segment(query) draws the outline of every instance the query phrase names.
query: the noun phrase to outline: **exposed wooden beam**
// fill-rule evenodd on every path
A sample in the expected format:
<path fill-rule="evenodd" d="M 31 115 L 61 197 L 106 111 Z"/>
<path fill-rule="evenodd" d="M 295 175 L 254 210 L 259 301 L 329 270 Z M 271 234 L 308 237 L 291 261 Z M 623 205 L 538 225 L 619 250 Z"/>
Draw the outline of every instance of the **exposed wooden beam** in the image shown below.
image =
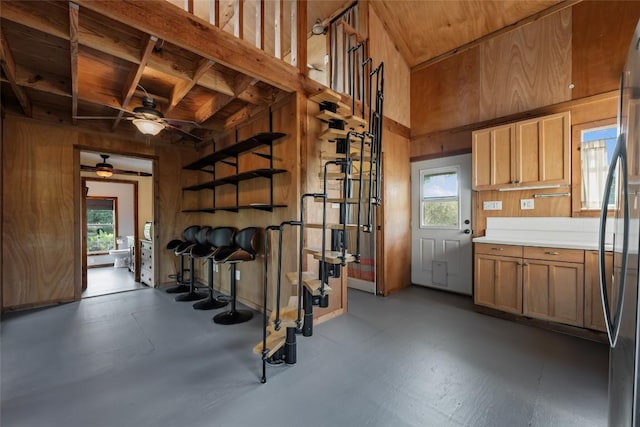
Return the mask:
<path fill-rule="evenodd" d="M 218 27 L 220 26 L 220 9 L 219 0 L 210 0 L 209 23 L 211 24 Z"/>
<path fill-rule="evenodd" d="M 217 94 L 209 100 L 196 111 L 195 116 L 195 121 L 202 124 L 203 123 L 213 116 L 232 101 L 235 98 L 221 94 Z"/>
<path fill-rule="evenodd" d="M 60 7 L 55 9 L 55 13 L 51 13 L 52 8 L 39 8 L 36 2 L 22 1 L 3 1 L 0 10 L 0 16 L 3 18 L 37 30 L 50 35 L 63 39 L 69 39 L 69 32 L 67 26 L 67 6 L 62 3 L 59 4 Z M 57 6 L 57 2 L 51 4 Z"/>
<path fill-rule="evenodd" d="M 233 15 L 234 23 L 234 36 L 240 39 L 243 39 L 244 33 L 244 0 L 234 0 L 234 17 Z"/>
<path fill-rule="evenodd" d="M 234 96 L 235 94 L 233 86 L 233 83 L 230 78 L 220 71 L 213 68 L 204 74 L 198 81 L 198 85 L 217 92 L 224 94 L 228 96 Z"/>
<path fill-rule="evenodd" d="M 255 30 L 256 36 L 256 47 L 264 51 L 265 25 L 265 18 L 264 14 L 265 8 L 264 0 L 258 0 L 256 4 L 256 15 L 255 22 L 256 26 Z"/>
<path fill-rule="evenodd" d="M 23 88 L 18 85 L 16 78 L 16 65 L 11 51 L 8 45 L 3 31 L 0 28 L 0 65 L 6 76 L 16 97 L 17 97 L 24 114 L 30 117 L 32 116 L 32 107 L 29 98 Z"/>
<path fill-rule="evenodd" d="M 417 71 L 423 69 L 457 54 L 461 53 L 480 45 L 488 40 L 529 24 L 555 13 L 580 3 L 583 0 L 564 0 L 550 7 L 523 19 L 512 24 L 501 28 L 491 33 L 435 57 L 411 67 L 411 71 Z M 371 3 L 376 10 L 376 1 L 372 1 Z M 383 16 L 379 16 L 382 21 Z"/>
<path fill-rule="evenodd" d="M 157 36 L 177 46 L 193 52 L 203 57 L 211 59 L 242 73 L 251 75 L 271 85 L 290 92 L 301 89 L 301 85 L 296 68 L 275 59 L 266 53 L 250 45 L 238 40 L 223 30 L 213 27 L 196 17 L 165 1 L 142 1 L 124 0 L 116 2 L 105 0 L 77 0 L 80 5 L 103 15 Z M 171 21 L 167 21 L 167 16 L 172 16 Z"/>
<path fill-rule="evenodd" d="M 306 75 L 308 74 L 307 61 L 307 33 L 306 29 L 307 21 L 307 0 L 296 0 L 297 8 L 297 13 L 296 28 L 297 26 L 296 36 L 297 54 L 296 52 L 298 70 L 300 74 Z"/>
<path fill-rule="evenodd" d="M 281 59 L 282 57 L 282 31 L 284 15 L 284 9 L 283 0 L 275 0 L 274 7 L 274 54 L 276 58 Z"/>
<path fill-rule="evenodd" d="M 127 79 L 124 85 L 122 99 L 122 108 L 127 108 L 128 105 L 134 94 L 142 76 L 145 67 L 150 57 L 154 47 L 158 40 L 158 38 L 154 36 L 148 36 L 143 46 L 139 64 L 133 65 L 127 77 Z M 112 127 L 113 131 L 118 126 L 124 114 L 124 111 L 120 111 Z"/>
<path fill-rule="evenodd" d="M 269 105 L 275 101 L 278 90 L 273 88 L 269 89 L 261 89 L 254 85 L 249 85 L 244 91 L 240 92 L 237 96 L 238 99 L 253 105 Z"/>
<path fill-rule="evenodd" d="M 76 125 L 76 119 L 78 108 L 78 32 L 79 6 L 73 2 L 69 2 L 69 41 L 71 80 L 71 112 L 72 124 Z"/>
<path fill-rule="evenodd" d="M 168 114 L 189 92 L 197 83 L 202 76 L 216 63 L 212 60 L 202 59 L 196 68 L 192 79 L 187 81 L 182 81 L 173 88 L 169 104 L 165 110 L 165 114 Z"/>
<path fill-rule="evenodd" d="M 71 82 L 68 76 L 62 76 L 50 73 L 44 72 L 40 70 L 36 71 L 28 69 L 16 64 L 16 82 L 19 86 L 59 96 L 71 98 Z"/>

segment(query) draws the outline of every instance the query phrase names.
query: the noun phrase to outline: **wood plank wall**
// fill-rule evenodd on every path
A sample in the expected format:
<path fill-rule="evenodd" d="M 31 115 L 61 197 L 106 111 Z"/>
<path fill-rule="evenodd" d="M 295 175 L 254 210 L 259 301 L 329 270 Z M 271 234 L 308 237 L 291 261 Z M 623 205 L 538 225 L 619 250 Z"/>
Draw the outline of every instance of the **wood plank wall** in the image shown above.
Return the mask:
<path fill-rule="evenodd" d="M 147 145 L 107 135 L 83 133 L 75 128 L 63 127 L 15 117 L 6 117 L 3 121 L 4 131 L 2 160 L 3 164 L 3 229 L 2 250 L 5 263 L 2 273 L 3 309 L 14 309 L 70 301 L 79 296 L 81 263 L 79 246 L 76 242 L 81 194 L 79 172 L 74 147 L 83 147 L 89 149 L 127 155 L 140 155 L 158 158 L 158 175 L 153 177 L 159 190 L 156 195 L 156 215 L 155 239 L 161 244 L 180 234 L 189 221 L 186 215 L 181 214 L 182 165 L 192 160 L 197 154 L 194 150 L 176 147 Z M 173 255 L 156 250 L 159 282 L 173 272 Z"/>
<path fill-rule="evenodd" d="M 287 205 L 287 208 L 275 208 L 272 212 L 250 209 L 242 210 L 237 213 L 221 211 L 214 213 L 196 213 L 188 215 L 193 223 L 204 226 L 233 226 L 239 230 L 246 227 L 255 226 L 262 228 L 297 218 L 299 207 L 298 201 L 300 166 L 300 154 L 298 148 L 298 132 L 296 120 L 291 119 L 297 115 L 296 95 L 294 94 L 272 107 L 273 131 L 287 134 L 273 145 L 273 167 L 287 170 L 288 172 L 274 176 L 274 203 Z M 238 300 L 254 308 L 261 308 L 263 303 L 263 275 L 264 255 L 263 251 L 264 231 L 260 231 L 257 260 L 236 265 L 241 277 L 237 284 Z M 253 203 L 268 203 L 270 188 L 269 179 L 259 178 L 239 183 L 239 205 L 246 205 Z M 296 271 L 297 237 L 288 229 L 283 240 L 284 255 L 283 262 L 283 303 L 288 300 L 290 288 L 284 276 L 285 272 Z M 237 137 L 240 142 L 258 133 L 269 131 L 269 118 L 268 109 L 237 127 Z M 274 300 L 275 290 L 276 248 L 277 236 L 274 232 L 270 235 L 269 270 L 269 306 Z M 255 169 L 269 167 L 269 161 L 252 153 L 244 153 L 239 156 L 239 172 Z M 216 202 L 218 206 L 226 206 L 235 205 L 235 186 L 225 185 L 216 189 Z M 218 273 L 214 273 L 215 288 L 227 294 L 230 288 L 230 275 L 228 266 L 221 266 Z M 216 141 L 216 149 L 220 149 L 236 142 L 235 127 Z M 201 207 L 212 207 L 212 190 L 204 190 L 197 193 Z M 198 260 L 196 264 L 198 280 L 202 283 L 206 283 L 207 273 L 205 260 Z M 216 170 L 216 178 L 235 173 L 235 168 L 219 163 Z M 191 172 L 191 180 L 195 176 L 197 182 L 205 182 L 212 177 L 204 172 Z M 203 156 L 211 153 L 214 149 L 211 147 L 198 154 Z M 263 147 L 253 151 L 268 153 L 268 147 Z"/>
<path fill-rule="evenodd" d="M 580 104 L 580 100 L 590 104 L 593 96 L 618 89 L 619 75 L 633 31 L 640 15 L 640 2 L 614 1 L 583 1 L 574 6 L 487 41 L 478 46 L 425 68 L 413 71 L 411 75 L 411 159 L 416 160 L 471 151 L 471 130 L 552 111 L 554 106 L 568 110 Z M 576 86 L 570 90 L 569 84 Z"/>
<path fill-rule="evenodd" d="M 393 42 L 388 35 L 381 21 L 370 5 L 369 10 L 369 49 L 370 55 L 373 59 L 374 66 L 377 66 L 380 62 L 384 62 L 384 72 L 385 76 L 384 87 L 385 100 L 384 105 L 384 115 L 389 118 L 407 127 L 410 127 L 410 100 L 412 91 L 410 86 L 411 74 L 408 66 Z"/>
<path fill-rule="evenodd" d="M 378 210 L 379 214 L 378 224 L 382 226 L 382 232 L 377 247 L 381 249 L 378 255 L 378 263 L 382 263 L 382 274 L 378 273 L 382 286 L 377 287 L 384 295 L 388 295 L 411 284 L 410 270 L 411 262 L 411 239 L 410 216 L 411 209 L 410 184 L 409 139 L 407 135 L 400 135 L 384 128 L 383 135 L 382 180 L 383 184 L 382 205 Z"/>

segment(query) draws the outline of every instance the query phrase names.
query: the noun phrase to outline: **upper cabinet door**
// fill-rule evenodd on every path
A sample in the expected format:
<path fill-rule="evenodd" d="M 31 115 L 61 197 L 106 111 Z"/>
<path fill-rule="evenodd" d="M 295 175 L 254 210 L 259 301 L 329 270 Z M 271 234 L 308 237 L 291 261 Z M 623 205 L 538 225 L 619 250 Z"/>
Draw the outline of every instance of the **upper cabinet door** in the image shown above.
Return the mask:
<path fill-rule="evenodd" d="M 483 190 L 496 189 L 513 185 L 515 178 L 515 125 L 504 125 L 496 127 L 473 132 L 472 139 L 473 183 L 472 190 Z"/>
<path fill-rule="evenodd" d="M 524 186 L 570 185 L 570 144 L 570 113 L 566 112 L 476 131 L 472 133 L 473 185 L 473 190 L 491 190 Z"/>
<path fill-rule="evenodd" d="M 566 112 L 516 123 L 516 147 L 515 151 L 516 173 L 516 184 L 523 186 L 550 185 L 570 185 L 570 113 Z"/>

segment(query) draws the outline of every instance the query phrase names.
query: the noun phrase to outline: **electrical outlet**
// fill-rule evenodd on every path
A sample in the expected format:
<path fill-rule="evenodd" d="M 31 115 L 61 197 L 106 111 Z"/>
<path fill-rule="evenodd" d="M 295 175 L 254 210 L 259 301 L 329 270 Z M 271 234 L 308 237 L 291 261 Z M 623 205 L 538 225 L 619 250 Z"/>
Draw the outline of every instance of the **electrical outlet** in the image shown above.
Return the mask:
<path fill-rule="evenodd" d="M 236 280 L 240 280 L 240 271 L 238 270 L 237 269 L 235 274 L 236 276 Z"/>
<path fill-rule="evenodd" d="M 340 208 L 340 204 L 338 203 L 332 203 L 331 206 L 332 209 L 336 209 Z"/>
<path fill-rule="evenodd" d="M 217 269 L 219 268 L 218 264 L 214 264 L 213 266 L 214 272 L 218 273 L 216 272 L 220 271 Z"/>
<path fill-rule="evenodd" d="M 486 201 L 484 202 L 483 203 L 483 210 L 502 210 L 502 201 Z"/>
<path fill-rule="evenodd" d="M 521 210 L 530 210 L 534 209 L 534 199 L 522 199 L 521 198 L 520 203 Z"/>

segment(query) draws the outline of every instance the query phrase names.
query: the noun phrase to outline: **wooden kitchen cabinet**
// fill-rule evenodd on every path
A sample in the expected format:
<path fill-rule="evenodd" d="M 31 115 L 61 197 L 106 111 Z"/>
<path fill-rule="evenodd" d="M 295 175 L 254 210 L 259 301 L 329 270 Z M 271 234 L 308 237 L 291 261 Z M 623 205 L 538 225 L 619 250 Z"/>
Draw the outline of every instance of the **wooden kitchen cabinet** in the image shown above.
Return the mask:
<path fill-rule="evenodd" d="M 472 157 L 473 179 L 472 186 L 473 190 L 486 190 L 499 188 L 512 185 L 515 174 L 515 125 L 504 125 L 473 132 L 472 135 Z"/>
<path fill-rule="evenodd" d="M 474 266 L 474 303 L 504 311 L 518 314 L 522 314 L 522 246 L 504 245 L 475 244 L 476 252 Z"/>
<path fill-rule="evenodd" d="M 584 315 L 584 327 L 604 332 L 606 332 L 606 328 L 605 323 L 601 297 L 599 269 L 598 251 L 585 251 L 585 292 Z M 605 252 L 605 269 L 607 277 L 611 277 L 613 265 L 613 256 L 612 252 Z M 611 295 L 611 283 L 609 280 L 608 285 L 609 294 Z"/>
<path fill-rule="evenodd" d="M 523 186 L 570 185 L 570 145 L 570 113 L 566 112 L 476 131 L 472 133 L 472 162 L 473 172 L 472 190 L 491 190 Z"/>
<path fill-rule="evenodd" d="M 476 243 L 474 262 L 474 302 L 479 305 L 526 316 L 580 327 L 584 327 L 584 303 L 585 299 L 584 258 L 584 250 Z"/>

